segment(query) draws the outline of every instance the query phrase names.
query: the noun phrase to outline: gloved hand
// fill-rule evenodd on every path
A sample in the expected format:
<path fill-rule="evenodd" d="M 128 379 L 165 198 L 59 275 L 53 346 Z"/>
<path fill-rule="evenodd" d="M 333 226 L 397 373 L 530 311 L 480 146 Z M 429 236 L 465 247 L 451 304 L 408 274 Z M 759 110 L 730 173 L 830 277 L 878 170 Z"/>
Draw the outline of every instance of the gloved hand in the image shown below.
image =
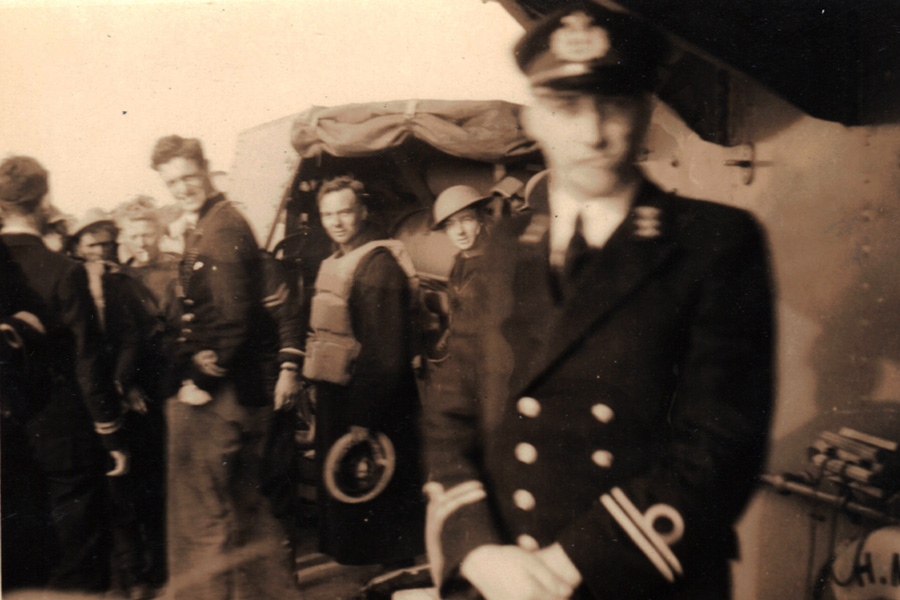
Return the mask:
<path fill-rule="evenodd" d="M 460 572 L 482 595 L 487 600 L 564 600 L 570 598 L 574 588 L 546 565 L 538 555 L 513 545 L 500 545 L 486 544 L 471 551 L 462 562 Z M 498 577 L 497 573 L 502 573 L 503 577 Z"/>

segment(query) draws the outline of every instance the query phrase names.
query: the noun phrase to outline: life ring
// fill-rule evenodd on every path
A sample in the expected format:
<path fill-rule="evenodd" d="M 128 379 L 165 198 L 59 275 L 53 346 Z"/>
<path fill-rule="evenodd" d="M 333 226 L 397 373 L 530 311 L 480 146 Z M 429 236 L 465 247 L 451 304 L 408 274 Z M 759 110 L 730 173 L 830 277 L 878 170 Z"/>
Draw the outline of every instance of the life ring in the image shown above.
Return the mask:
<path fill-rule="evenodd" d="M 394 445 L 385 434 L 379 432 L 362 440 L 356 439 L 349 433 L 342 436 L 331 447 L 324 462 L 324 478 L 326 490 L 336 500 L 349 504 L 358 504 L 371 501 L 383 492 L 390 482 L 394 474 L 396 466 L 396 455 Z"/>

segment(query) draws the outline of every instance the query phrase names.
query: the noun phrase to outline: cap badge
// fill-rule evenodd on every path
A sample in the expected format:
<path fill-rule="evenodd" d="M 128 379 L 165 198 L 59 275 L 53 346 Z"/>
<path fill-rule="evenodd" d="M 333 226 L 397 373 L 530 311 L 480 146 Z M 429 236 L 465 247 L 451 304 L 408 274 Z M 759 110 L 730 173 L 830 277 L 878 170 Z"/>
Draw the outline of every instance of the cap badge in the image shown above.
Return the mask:
<path fill-rule="evenodd" d="M 552 35 L 550 41 L 550 50 L 559 60 L 569 62 L 587 62 L 604 57 L 610 49 L 611 44 L 606 30 L 593 24 L 593 19 L 581 10 L 560 18 L 561 26 Z"/>

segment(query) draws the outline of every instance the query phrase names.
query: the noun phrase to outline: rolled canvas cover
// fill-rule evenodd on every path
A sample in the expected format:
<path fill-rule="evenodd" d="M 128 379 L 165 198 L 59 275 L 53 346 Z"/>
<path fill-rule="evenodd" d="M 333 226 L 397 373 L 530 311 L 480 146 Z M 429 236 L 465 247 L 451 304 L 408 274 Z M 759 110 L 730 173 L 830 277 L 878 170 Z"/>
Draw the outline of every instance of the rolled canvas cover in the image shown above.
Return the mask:
<path fill-rule="evenodd" d="M 335 156 L 362 156 L 375 153 L 401 144 L 411 137 L 421 140 L 446 153 L 458 157 L 489 162 L 503 162 L 535 152 L 538 145 L 526 137 L 519 124 L 519 105 L 502 101 L 480 101 L 403 100 L 397 101 L 347 105 L 331 108 L 313 107 L 297 116 L 293 124 L 291 136 L 292 144 L 302 158 L 313 157 L 325 152 Z"/>

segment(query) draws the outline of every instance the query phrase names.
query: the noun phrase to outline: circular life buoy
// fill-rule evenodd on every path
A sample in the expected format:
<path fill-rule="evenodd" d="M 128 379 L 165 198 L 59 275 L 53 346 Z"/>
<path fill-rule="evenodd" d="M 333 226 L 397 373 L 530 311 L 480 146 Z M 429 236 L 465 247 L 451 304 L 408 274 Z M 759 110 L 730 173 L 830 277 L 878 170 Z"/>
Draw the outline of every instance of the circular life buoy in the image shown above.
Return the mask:
<path fill-rule="evenodd" d="M 342 436 L 331 447 L 324 462 L 324 479 L 326 489 L 330 495 L 338 501 L 350 504 L 357 504 L 371 501 L 384 491 L 390 482 L 396 468 L 396 455 L 394 446 L 386 434 L 378 432 L 362 440 L 355 439 L 349 432 Z"/>

